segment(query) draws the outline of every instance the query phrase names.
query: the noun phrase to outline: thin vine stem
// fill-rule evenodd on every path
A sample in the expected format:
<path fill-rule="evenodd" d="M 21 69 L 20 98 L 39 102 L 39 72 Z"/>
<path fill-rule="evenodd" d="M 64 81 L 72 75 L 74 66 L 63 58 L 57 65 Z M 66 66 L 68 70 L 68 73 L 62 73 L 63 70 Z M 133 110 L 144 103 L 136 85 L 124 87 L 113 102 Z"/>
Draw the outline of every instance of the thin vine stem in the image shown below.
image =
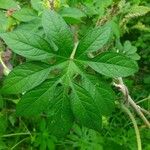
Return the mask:
<path fill-rule="evenodd" d="M 125 110 L 123 111 L 127 113 L 131 120 L 133 124 L 136 136 L 137 144 L 137 146 L 138 150 L 142 150 L 142 147 L 140 134 L 138 126 L 136 121 L 133 115 L 129 109 L 124 105 L 122 103 L 122 109 Z"/>
<path fill-rule="evenodd" d="M 13 150 L 14 149 L 20 144 L 29 138 L 28 136 L 27 138 L 25 138 L 20 141 L 13 146 L 10 150 Z"/>

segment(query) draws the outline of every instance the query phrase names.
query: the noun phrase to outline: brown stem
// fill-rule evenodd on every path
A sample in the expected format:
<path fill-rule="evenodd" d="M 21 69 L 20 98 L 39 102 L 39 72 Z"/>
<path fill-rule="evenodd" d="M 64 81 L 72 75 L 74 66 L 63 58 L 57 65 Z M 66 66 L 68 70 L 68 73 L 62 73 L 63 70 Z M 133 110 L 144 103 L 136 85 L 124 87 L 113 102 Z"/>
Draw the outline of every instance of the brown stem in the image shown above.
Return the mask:
<path fill-rule="evenodd" d="M 129 94 L 128 88 L 127 87 L 124 83 L 122 79 L 123 78 L 118 78 L 117 81 L 118 79 L 118 83 L 114 83 L 114 84 L 118 89 L 119 87 L 119 89 L 122 93 L 124 96 L 126 101 L 134 110 L 140 117 L 147 126 L 149 128 L 150 128 L 150 124 L 146 117 L 145 117 L 143 113 L 139 107 L 134 101 Z"/>

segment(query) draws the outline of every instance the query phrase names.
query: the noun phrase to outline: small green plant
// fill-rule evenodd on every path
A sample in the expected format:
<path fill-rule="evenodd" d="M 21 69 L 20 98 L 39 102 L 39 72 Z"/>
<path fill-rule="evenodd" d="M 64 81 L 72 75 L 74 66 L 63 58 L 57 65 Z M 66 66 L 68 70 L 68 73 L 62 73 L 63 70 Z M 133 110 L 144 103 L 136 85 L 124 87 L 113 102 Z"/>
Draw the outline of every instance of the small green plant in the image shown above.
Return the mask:
<path fill-rule="evenodd" d="M 32 33 L 28 33 L 24 31 L 16 31 L 0 34 L 0 36 L 13 51 L 18 54 L 27 58 L 26 62 L 14 68 L 6 78 L 2 90 L 2 94 L 23 94 L 17 106 L 17 114 L 21 116 L 28 116 L 47 115 L 48 126 L 51 133 L 56 136 L 63 136 L 67 134 L 71 128 L 74 121 L 82 125 L 95 130 L 100 131 L 101 127 L 102 116 L 111 114 L 114 108 L 115 95 L 109 84 L 105 81 L 102 75 L 113 78 L 124 77 L 135 74 L 134 73 L 138 70 L 137 63 L 133 60 L 123 55 L 123 54 L 111 51 L 103 52 L 98 51 L 106 45 L 111 37 L 111 24 L 108 23 L 103 26 L 98 26 L 92 29 L 79 41 L 74 41 L 74 36 L 70 29 L 61 16 L 52 10 L 47 10 L 43 12 L 42 19 L 42 23 L 43 31 L 42 35 Z"/>

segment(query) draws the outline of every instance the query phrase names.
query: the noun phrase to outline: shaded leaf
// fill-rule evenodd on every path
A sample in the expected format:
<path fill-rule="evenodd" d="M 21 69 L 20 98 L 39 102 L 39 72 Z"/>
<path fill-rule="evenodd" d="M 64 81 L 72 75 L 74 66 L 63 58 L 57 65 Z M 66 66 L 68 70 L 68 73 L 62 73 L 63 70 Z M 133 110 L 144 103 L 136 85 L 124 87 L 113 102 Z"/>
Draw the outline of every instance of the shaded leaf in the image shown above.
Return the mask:
<path fill-rule="evenodd" d="M 17 106 L 17 114 L 23 116 L 36 116 L 45 111 L 46 111 L 47 107 L 49 106 L 49 102 L 53 100 L 54 90 L 57 84 L 55 80 L 48 80 L 44 82 L 39 86 L 28 92 L 22 97 Z"/>
<path fill-rule="evenodd" d="M 61 137 L 66 135 L 69 131 L 72 126 L 73 122 L 73 117 L 70 104 L 70 101 L 64 88 L 60 87 L 62 88 L 57 87 L 57 90 L 56 88 L 54 98 L 49 104 L 48 115 L 49 117 L 48 122 L 48 126 L 50 133 L 56 136 Z"/>
<path fill-rule="evenodd" d="M 82 86 L 90 93 L 93 98 L 93 99 L 97 105 L 102 115 L 110 115 L 114 109 L 115 105 L 115 95 L 113 91 L 109 85 L 107 83 L 103 82 L 100 80 L 95 76 L 95 77 L 84 74 L 82 81 Z"/>
<path fill-rule="evenodd" d="M 92 97 L 88 92 L 87 90 L 86 90 L 82 87 L 76 84 L 74 84 L 73 87 L 73 91 L 71 99 L 71 104 L 73 113 L 75 117 L 75 118 L 80 124 L 92 129 L 99 131 L 100 131 L 101 125 L 101 112 L 100 112 L 97 104 Z"/>
<path fill-rule="evenodd" d="M 2 96 L 0 94 L 0 109 L 2 109 L 4 104 Z"/>

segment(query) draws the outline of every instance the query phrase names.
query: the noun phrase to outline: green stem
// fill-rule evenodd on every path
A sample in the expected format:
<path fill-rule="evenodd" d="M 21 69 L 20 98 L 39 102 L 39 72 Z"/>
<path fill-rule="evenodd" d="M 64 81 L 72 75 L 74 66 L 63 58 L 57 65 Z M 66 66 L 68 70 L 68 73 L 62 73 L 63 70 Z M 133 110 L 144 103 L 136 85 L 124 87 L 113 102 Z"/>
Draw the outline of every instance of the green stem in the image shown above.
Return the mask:
<path fill-rule="evenodd" d="M 137 142 L 137 144 L 138 150 L 142 150 L 141 140 L 140 133 L 138 128 L 137 123 L 133 115 L 129 109 L 124 105 L 122 105 L 122 110 L 123 108 L 124 112 L 126 112 L 130 118 L 133 124 L 135 131 Z"/>
<path fill-rule="evenodd" d="M 23 124 L 26 130 L 27 130 L 27 134 L 28 132 L 31 137 L 32 138 L 33 138 L 31 133 L 27 126 L 23 121 L 23 120 L 20 119 L 20 120 Z"/>
<path fill-rule="evenodd" d="M 16 133 L 12 134 L 2 135 L 1 138 L 10 137 L 15 136 L 26 135 L 30 135 L 30 133 L 28 132 L 26 133 Z"/>
<path fill-rule="evenodd" d="M 74 58 L 78 44 L 78 42 L 76 42 L 73 50 L 70 56 L 70 59 L 74 59 Z"/>
<path fill-rule="evenodd" d="M 141 100 L 137 102 L 137 104 L 141 103 L 145 101 L 150 100 L 150 96 L 148 96 L 148 97 Z"/>
<path fill-rule="evenodd" d="M 20 144 L 25 141 L 25 140 L 29 138 L 28 136 L 27 138 L 25 138 L 14 145 L 10 150 L 13 150 L 15 148 Z"/>

